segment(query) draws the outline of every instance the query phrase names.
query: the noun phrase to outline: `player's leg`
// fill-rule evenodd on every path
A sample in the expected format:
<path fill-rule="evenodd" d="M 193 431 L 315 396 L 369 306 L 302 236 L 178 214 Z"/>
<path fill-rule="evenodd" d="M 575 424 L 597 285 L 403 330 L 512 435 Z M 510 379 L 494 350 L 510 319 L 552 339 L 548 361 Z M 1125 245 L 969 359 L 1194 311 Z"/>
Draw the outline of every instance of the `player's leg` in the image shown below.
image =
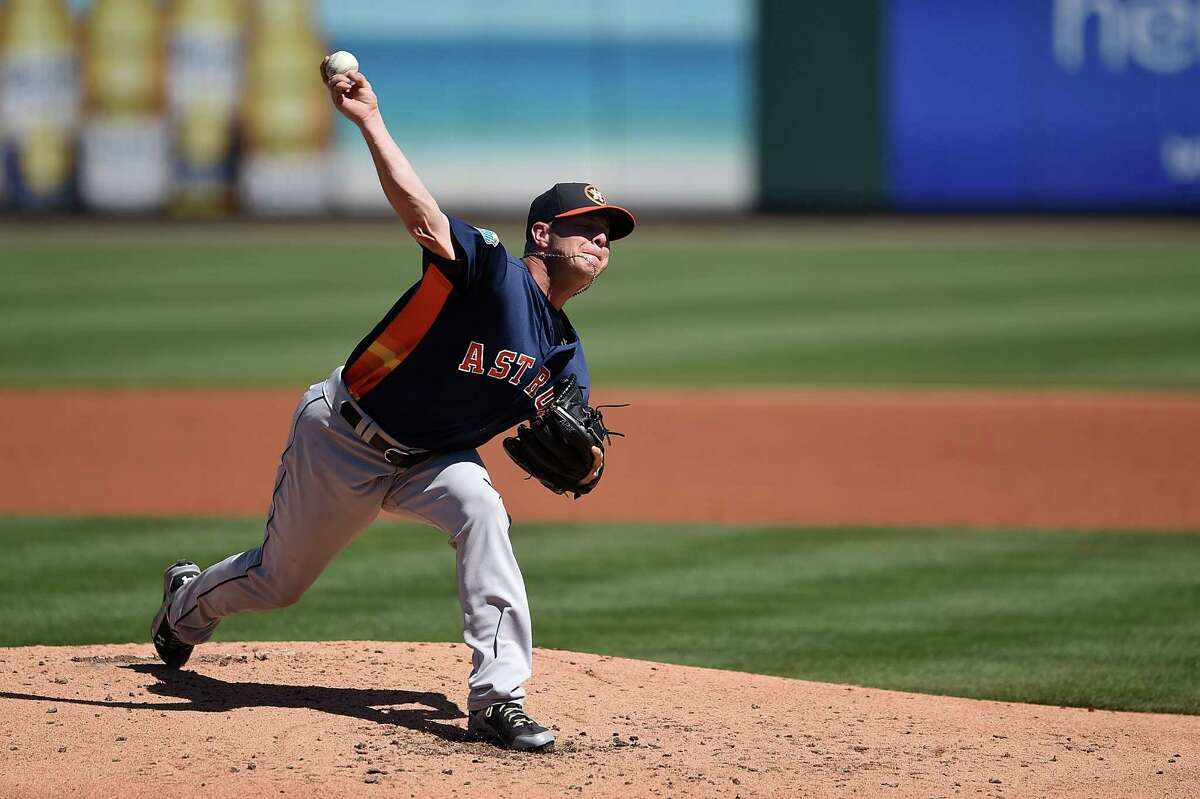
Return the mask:
<path fill-rule="evenodd" d="M 384 510 L 412 515 L 445 531 L 456 552 L 459 602 L 464 615 L 464 639 L 473 651 L 473 667 L 468 682 L 469 688 L 468 707 L 476 711 L 498 702 L 520 700 L 526 695 L 522 686 L 531 674 L 532 638 L 529 609 L 524 582 L 509 540 L 509 516 L 479 457 L 473 450 L 439 455 L 400 475 L 385 501 Z"/>
<path fill-rule="evenodd" d="M 172 599 L 168 619 L 178 639 L 187 645 L 208 641 L 222 618 L 237 612 L 278 608 L 294 603 L 342 549 L 377 516 L 395 470 L 377 452 L 365 444 L 330 406 L 319 383 L 305 394 L 293 418 L 292 430 L 278 470 L 263 545 L 220 561 L 183 586 Z"/>

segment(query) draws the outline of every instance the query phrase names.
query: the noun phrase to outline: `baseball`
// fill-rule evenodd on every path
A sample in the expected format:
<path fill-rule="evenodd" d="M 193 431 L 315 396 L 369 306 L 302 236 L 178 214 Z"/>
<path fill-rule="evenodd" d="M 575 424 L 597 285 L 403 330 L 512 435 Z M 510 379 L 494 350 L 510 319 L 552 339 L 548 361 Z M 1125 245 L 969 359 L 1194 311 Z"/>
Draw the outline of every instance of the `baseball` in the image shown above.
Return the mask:
<path fill-rule="evenodd" d="M 347 51 L 337 51 L 329 56 L 325 66 L 325 72 L 327 79 L 336 75 L 358 70 L 359 64 L 355 56 Z"/>

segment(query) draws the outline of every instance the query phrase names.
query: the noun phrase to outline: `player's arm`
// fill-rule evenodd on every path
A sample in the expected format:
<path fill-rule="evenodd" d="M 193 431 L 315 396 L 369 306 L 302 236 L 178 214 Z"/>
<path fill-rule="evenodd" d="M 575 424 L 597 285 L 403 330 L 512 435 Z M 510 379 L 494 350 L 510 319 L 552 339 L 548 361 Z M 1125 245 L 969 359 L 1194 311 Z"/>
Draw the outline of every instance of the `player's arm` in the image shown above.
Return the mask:
<path fill-rule="evenodd" d="M 455 258 L 449 221 L 388 131 L 378 109 L 378 100 L 370 84 L 360 72 L 352 71 L 343 75 L 334 75 L 326 81 L 336 108 L 359 127 L 371 153 L 381 185 L 389 202 L 418 244 L 432 252 L 450 259 Z M 323 79 L 325 61 L 321 66 Z"/>

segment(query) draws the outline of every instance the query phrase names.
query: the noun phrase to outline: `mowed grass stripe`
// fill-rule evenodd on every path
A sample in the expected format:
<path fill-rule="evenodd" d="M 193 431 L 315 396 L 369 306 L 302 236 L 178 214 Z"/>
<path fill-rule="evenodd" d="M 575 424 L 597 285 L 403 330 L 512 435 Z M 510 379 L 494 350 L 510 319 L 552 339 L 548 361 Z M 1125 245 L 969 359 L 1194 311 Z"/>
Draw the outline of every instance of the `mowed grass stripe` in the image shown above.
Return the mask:
<path fill-rule="evenodd" d="M 591 292 L 571 304 L 572 317 L 585 338 L 595 381 L 605 385 L 996 384 L 1196 388 L 1200 383 L 1200 357 L 1188 357 L 1200 335 L 1200 252 L 1191 247 L 1090 248 L 898 247 L 832 249 L 794 244 L 696 246 L 683 235 L 675 248 L 621 242 L 611 268 Z M 396 247 L 253 245 L 192 248 L 117 244 L 20 246 L 5 251 L 6 290 L 0 298 L 0 355 L 7 365 L 0 382 L 10 385 L 240 385 L 300 385 L 327 373 L 418 276 L 417 249 L 399 240 Z"/>
<path fill-rule="evenodd" d="M 939 694 L 1123 709 L 1200 714 L 1200 535 L 1119 532 L 1075 533 L 996 531 L 741 528 L 705 526 L 516 525 L 513 536 L 534 608 L 537 645 Z M 207 564 L 260 541 L 259 522 L 244 520 L 8 519 L 0 521 L 0 541 L 8 555 L 0 569 L 0 645 L 145 641 L 164 564 L 185 555 Z M 220 628 L 221 640 L 346 639 L 461 640 L 452 553 L 440 534 L 428 528 L 380 522 L 342 554 L 297 606 L 277 612 L 232 617 Z"/>

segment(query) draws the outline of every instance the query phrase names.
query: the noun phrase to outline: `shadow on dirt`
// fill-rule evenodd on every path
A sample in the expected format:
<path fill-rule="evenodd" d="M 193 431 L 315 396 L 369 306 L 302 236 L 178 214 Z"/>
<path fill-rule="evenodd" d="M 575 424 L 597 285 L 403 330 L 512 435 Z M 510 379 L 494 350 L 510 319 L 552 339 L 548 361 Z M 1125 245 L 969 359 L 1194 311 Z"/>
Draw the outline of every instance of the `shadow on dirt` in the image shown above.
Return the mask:
<path fill-rule="evenodd" d="M 0 691 L 0 698 L 40 701 L 137 710 L 211 712 L 221 713 L 244 707 L 268 707 L 310 709 L 423 732 L 451 742 L 464 743 L 481 743 L 479 737 L 454 724 L 443 723 L 466 717 L 463 711 L 442 693 L 381 689 L 367 689 L 302 686 L 246 682 L 228 682 L 195 672 L 173 670 L 161 665 L 141 663 L 118 667 L 154 676 L 158 681 L 145 689 L 152 694 L 189 700 L 187 703 L 175 702 L 160 703 L 92 700 Z"/>

